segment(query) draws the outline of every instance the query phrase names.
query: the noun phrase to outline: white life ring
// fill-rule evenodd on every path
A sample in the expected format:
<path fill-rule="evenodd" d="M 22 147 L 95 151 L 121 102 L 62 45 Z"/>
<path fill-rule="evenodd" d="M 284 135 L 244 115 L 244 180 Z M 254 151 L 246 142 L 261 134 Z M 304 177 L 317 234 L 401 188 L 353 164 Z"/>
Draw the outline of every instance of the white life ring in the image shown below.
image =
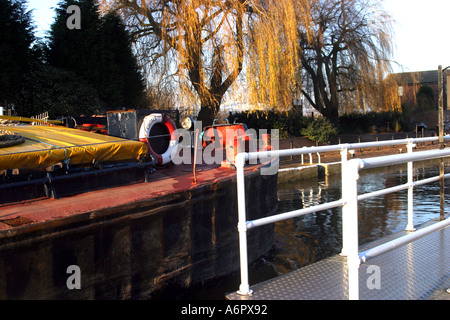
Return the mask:
<path fill-rule="evenodd" d="M 151 154 L 156 158 L 159 165 L 164 165 L 168 164 L 171 160 L 171 155 L 173 151 L 178 145 L 178 140 L 175 133 L 176 129 L 176 126 L 173 120 L 168 116 L 164 114 L 152 114 L 145 117 L 141 126 L 139 136 L 139 141 L 143 142 L 147 145 L 148 151 Z M 151 144 L 149 140 L 151 138 L 150 133 L 153 127 L 158 123 L 163 124 L 167 129 L 170 136 L 170 140 L 167 149 L 163 153 L 159 153 L 155 151 Z"/>

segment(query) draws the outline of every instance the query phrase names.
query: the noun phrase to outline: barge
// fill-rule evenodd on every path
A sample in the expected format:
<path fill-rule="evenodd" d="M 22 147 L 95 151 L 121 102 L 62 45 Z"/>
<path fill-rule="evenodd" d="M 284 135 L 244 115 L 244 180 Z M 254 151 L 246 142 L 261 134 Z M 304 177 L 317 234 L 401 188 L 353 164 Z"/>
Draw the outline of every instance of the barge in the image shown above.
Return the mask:
<path fill-rule="evenodd" d="M 233 166 L 197 164 L 174 165 L 163 156 L 167 148 L 177 147 L 170 128 L 159 128 L 156 133 L 149 129 L 147 114 L 129 121 L 138 112 L 111 113 L 108 127 L 114 122 L 122 128 L 116 136 L 101 134 L 59 126 L 5 126 L 0 129 L 25 138 L 21 144 L 0 149 L 1 190 L 0 207 L 0 299 L 151 299 L 168 290 L 182 291 L 192 286 L 238 271 L 239 265 L 236 175 Z M 249 219 L 256 219 L 272 214 L 277 208 L 276 175 L 261 175 L 261 168 L 268 164 L 261 163 L 246 167 L 246 181 L 249 192 L 247 198 Z M 249 232 L 249 261 L 255 261 L 271 248 L 273 240 L 273 226 Z M 136 127 L 141 129 L 147 122 L 147 140 L 169 129 L 169 140 L 159 142 L 159 147 L 142 138 L 136 137 Z M 164 124 L 164 115 L 150 114 L 161 118 L 156 122 Z M 75 278 L 77 286 L 70 285 Z"/>

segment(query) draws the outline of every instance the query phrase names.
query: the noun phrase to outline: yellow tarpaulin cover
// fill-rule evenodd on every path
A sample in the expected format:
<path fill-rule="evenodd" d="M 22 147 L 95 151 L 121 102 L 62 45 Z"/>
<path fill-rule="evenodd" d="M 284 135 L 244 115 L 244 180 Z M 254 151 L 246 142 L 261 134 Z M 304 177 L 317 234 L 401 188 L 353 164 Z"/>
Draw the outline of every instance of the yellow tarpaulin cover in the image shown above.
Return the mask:
<path fill-rule="evenodd" d="M 122 139 L 110 136 L 57 126 L 0 126 L 0 130 L 10 131 L 20 135 L 26 138 L 25 142 L 19 145 L 5 148 L 0 148 L 0 170 L 5 169 L 26 169 L 45 168 L 57 164 L 69 158 L 69 165 L 79 165 L 90 164 L 95 160 L 100 162 L 123 161 L 129 161 L 136 160 L 147 153 L 147 148 L 144 143 L 136 141 Z"/>

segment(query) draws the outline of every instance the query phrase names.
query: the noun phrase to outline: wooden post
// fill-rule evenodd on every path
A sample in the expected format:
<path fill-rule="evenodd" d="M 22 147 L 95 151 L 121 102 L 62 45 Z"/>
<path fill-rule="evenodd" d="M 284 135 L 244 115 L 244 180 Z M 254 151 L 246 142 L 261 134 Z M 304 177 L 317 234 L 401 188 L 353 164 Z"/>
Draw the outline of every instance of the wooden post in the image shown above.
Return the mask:
<path fill-rule="evenodd" d="M 444 143 L 443 128 L 443 74 L 442 65 L 439 65 L 438 70 L 438 82 L 439 90 L 438 111 L 439 109 L 438 116 L 439 136 L 439 145 L 440 149 L 444 149 L 445 147 Z"/>

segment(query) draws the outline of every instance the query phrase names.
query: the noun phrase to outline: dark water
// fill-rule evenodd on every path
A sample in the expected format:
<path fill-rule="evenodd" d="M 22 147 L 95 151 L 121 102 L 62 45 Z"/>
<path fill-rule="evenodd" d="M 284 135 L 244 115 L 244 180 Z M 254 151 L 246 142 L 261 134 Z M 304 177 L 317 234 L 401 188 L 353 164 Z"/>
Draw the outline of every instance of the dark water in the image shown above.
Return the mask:
<path fill-rule="evenodd" d="M 277 223 L 275 227 L 276 232 L 275 247 L 277 251 L 273 263 L 278 272 L 284 273 L 339 253 L 342 246 L 341 208 L 316 213 L 300 218 Z M 407 190 L 364 200 L 359 203 L 359 233 L 360 245 L 373 241 L 382 237 L 404 229 L 407 224 Z M 278 184 L 279 212 L 284 212 L 341 199 L 341 192 L 340 179 L 334 178 L 318 181 L 315 185 L 309 181 L 301 181 Z M 358 183 L 358 193 L 363 194 L 407 183 L 407 176 L 406 165 L 384 168 L 362 173 Z M 418 226 L 430 220 L 440 217 L 440 191 L 439 182 L 417 187 L 414 190 L 414 225 Z M 415 180 L 422 179 L 439 175 L 439 167 L 437 163 L 428 162 L 415 165 Z M 449 205 L 449 198 L 445 203 Z M 448 172 L 448 163 L 445 170 Z"/>
<path fill-rule="evenodd" d="M 277 223 L 275 227 L 274 245 L 270 253 L 251 265 L 249 272 L 249 277 L 251 285 L 294 270 L 312 263 L 339 253 L 342 245 L 341 207 L 329 210 L 315 213 L 298 218 Z M 360 245 L 370 242 L 382 237 L 404 229 L 407 224 L 407 190 L 365 200 L 359 203 L 359 229 Z M 299 180 L 287 183 L 279 183 L 278 188 L 279 207 L 278 214 L 340 199 L 341 195 L 340 175 L 321 180 Z M 362 194 L 387 188 L 406 183 L 407 179 L 406 165 L 378 169 L 362 173 L 358 183 L 358 193 Z M 440 218 L 440 191 L 439 182 L 414 188 L 414 223 L 416 227 L 430 220 Z M 239 274 L 205 284 L 182 298 L 183 299 L 223 299 L 226 294 L 237 290 L 240 282 Z M 416 180 L 439 175 L 439 163 L 425 162 L 414 166 L 414 179 Z M 446 163 L 446 173 L 449 172 L 449 163 Z M 450 200 L 448 198 L 445 203 L 447 209 Z M 450 186 L 446 185 L 446 192 Z"/>

